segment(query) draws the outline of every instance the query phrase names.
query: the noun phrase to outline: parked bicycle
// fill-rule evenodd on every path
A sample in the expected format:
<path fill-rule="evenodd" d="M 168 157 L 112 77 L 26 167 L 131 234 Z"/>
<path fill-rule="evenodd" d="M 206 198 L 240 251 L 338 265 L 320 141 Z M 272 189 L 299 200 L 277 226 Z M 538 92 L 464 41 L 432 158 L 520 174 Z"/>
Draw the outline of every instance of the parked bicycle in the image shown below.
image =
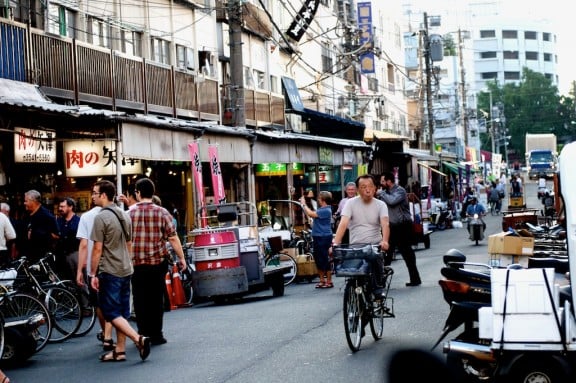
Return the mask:
<path fill-rule="evenodd" d="M 45 305 L 49 312 L 52 320 L 55 331 L 51 332 L 49 342 L 61 342 L 69 338 L 74 335 L 80 326 L 82 319 L 82 308 L 76 296 L 63 286 L 62 282 L 53 282 L 49 280 L 43 280 L 40 263 L 30 264 L 25 256 L 15 261 L 15 268 L 18 274 L 14 284 L 14 289 L 19 292 L 27 293 L 36 297 Z"/>
<path fill-rule="evenodd" d="M 55 261 L 55 255 L 51 253 L 47 253 L 46 256 L 41 259 L 32 267 L 37 271 L 36 276 L 41 282 L 53 283 L 61 287 L 68 289 L 76 298 L 80 304 L 82 309 L 82 313 L 79 327 L 77 329 L 72 336 L 76 337 L 80 337 L 89 333 L 94 326 L 97 319 L 96 311 L 96 307 L 90 294 L 87 285 L 83 287 L 78 286 L 76 281 L 66 280 L 62 280 L 55 271 L 52 266 Z"/>
<path fill-rule="evenodd" d="M 375 257 L 381 256 L 378 247 L 370 244 L 356 244 L 352 245 L 342 245 L 334 247 L 333 253 L 337 271 L 336 277 L 346 277 L 343 301 L 343 314 L 345 335 L 349 348 L 354 352 L 359 350 L 364 332 L 364 327 L 369 323 L 373 339 L 378 340 L 382 338 L 384 326 L 384 319 L 395 317 L 393 307 L 393 298 L 388 295 L 393 273 L 393 269 L 387 266 L 383 268 L 382 277 L 380 284 L 383 288 L 375 293 L 374 288 L 375 284 L 372 266 Z"/>

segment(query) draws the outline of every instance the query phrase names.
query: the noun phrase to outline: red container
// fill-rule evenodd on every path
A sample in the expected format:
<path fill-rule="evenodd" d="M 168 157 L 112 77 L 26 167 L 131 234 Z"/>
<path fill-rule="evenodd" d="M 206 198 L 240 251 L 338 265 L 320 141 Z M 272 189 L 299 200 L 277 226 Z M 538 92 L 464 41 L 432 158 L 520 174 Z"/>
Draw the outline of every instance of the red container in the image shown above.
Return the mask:
<path fill-rule="evenodd" d="M 197 247 L 207 246 L 237 242 L 236 236 L 234 231 L 223 231 L 219 232 L 213 232 L 198 234 L 194 237 L 194 246 Z"/>

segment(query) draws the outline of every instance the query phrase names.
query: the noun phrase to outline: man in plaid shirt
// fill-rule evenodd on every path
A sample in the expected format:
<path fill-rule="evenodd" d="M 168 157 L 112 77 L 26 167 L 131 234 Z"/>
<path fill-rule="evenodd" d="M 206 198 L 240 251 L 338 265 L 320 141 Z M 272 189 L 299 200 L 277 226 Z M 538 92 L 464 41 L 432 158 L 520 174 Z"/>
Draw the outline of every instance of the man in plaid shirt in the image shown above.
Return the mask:
<path fill-rule="evenodd" d="M 133 299 L 138 331 L 141 335 L 150 337 L 151 345 L 159 345 L 167 342 L 163 334 L 163 328 L 165 277 L 168 267 L 168 261 L 169 253 L 166 246 L 166 241 L 170 242 L 179 260 L 180 269 L 183 270 L 187 267 L 181 243 L 176 231 L 171 214 L 164 208 L 153 203 L 152 199 L 155 193 L 155 185 L 149 178 L 142 178 L 135 183 L 135 192 L 138 202 L 135 208 L 128 211 L 132 221 L 132 242 L 134 273 L 132 277 Z"/>

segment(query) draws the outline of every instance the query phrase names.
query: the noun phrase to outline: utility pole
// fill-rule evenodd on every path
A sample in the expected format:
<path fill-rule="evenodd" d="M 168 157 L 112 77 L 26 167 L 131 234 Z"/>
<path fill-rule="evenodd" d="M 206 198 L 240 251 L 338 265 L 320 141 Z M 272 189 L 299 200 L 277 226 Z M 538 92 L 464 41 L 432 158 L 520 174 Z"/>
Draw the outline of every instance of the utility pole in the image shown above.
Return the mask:
<path fill-rule="evenodd" d="M 234 123 L 234 127 L 241 128 L 246 128 L 244 88 L 242 45 L 242 7 L 241 0 L 228 0 L 228 7 L 229 32 L 230 40 L 230 68 L 231 82 L 229 92 L 234 115 L 233 119 Z"/>
<path fill-rule="evenodd" d="M 491 149 L 492 153 L 495 153 L 495 140 L 496 138 L 493 115 L 493 106 L 492 93 L 489 89 L 489 103 L 490 111 L 489 115 L 490 121 L 490 131 L 492 140 L 491 141 Z"/>
<path fill-rule="evenodd" d="M 433 155 L 435 154 L 434 140 L 433 141 L 434 131 L 434 123 L 432 106 L 431 73 L 431 64 L 430 41 L 428 31 L 428 19 L 427 12 L 424 12 L 424 45 L 425 61 L 426 83 L 427 112 L 428 118 L 429 136 L 430 154 Z"/>
<path fill-rule="evenodd" d="M 461 97 L 462 101 L 461 103 L 462 109 L 461 113 L 464 135 L 464 143 L 465 147 L 464 149 L 465 153 L 468 146 L 468 127 L 467 104 L 466 92 L 465 81 L 465 72 L 463 60 L 463 47 L 462 32 L 459 28 L 458 33 L 458 49 L 460 69 L 460 75 L 461 79 L 460 83 L 461 91 Z"/>

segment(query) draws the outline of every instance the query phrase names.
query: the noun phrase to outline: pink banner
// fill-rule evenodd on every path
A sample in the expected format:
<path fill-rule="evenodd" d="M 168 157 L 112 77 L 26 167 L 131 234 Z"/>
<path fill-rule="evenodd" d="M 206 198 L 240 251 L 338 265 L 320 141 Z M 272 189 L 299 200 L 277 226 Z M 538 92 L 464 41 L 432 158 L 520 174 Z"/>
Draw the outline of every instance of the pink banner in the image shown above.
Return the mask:
<path fill-rule="evenodd" d="M 205 209 L 205 201 L 203 181 L 202 174 L 202 166 L 199 153 L 198 142 L 188 143 L 188 149 L 192 164 L 191 166 L 195 184 L 196 188 L 197 199 L 200 203 L 201 212 L 200 213 L 202 217 L 201 223 L 203 228 L 207 226 L 207 221 Z"/>
<path fill-rule="evenodd" d="M 208 150 L 209 155 L 213 187 L 215 200 L 217 204 L 221 204 L 226 203 L 226 197 L 223 182 L 221 168 L 219 162 L 218 153 L 218 149 L 216 145 L 209 145 Z"/>

